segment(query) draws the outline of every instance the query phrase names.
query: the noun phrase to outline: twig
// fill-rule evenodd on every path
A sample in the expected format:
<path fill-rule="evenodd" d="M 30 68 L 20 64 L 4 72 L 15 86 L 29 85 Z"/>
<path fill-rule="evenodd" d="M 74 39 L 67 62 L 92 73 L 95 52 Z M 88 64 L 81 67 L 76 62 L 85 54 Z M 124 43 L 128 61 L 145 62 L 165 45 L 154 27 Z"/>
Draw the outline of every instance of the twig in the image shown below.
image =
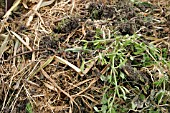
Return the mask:
<path fill-rule="evenodd" d="M 41 5 L 43 1 L 44 0 L 40 0 L 38 4 L 33 7 L 33 11 L 31 12 L 33 12 L 29 18 L 26 24 L 27 27 L 30 26 L 31 21 L 32 21 L 34 16 L 36 13 L 34 12 L 37 12 Z M 30 12 L 29 11 L 29 13 L 30 13 Z"/>
<path fill-rule="evenodd" d="M 16 54 L 18 55 L 13 56 L 6 60 L 4 61 L 7 62 L 16 57 L 19 56 L 30 53 L 38 51 L 41 51 L 48 50 L 48 48 L 46 49 L 35 49 L 30 51 L 26 51 L 22 53 Z"/>
<path fill-rule="evenodd" d="M 3 17 L 3 18 L 7 20 L 9 17 L 10 14 L 11 16 L 11 12 L 18 6 L 21 1 L 22 0 L 16 0 L 18 1 L 14 2 L 13 6 L 9 9 Z"/>

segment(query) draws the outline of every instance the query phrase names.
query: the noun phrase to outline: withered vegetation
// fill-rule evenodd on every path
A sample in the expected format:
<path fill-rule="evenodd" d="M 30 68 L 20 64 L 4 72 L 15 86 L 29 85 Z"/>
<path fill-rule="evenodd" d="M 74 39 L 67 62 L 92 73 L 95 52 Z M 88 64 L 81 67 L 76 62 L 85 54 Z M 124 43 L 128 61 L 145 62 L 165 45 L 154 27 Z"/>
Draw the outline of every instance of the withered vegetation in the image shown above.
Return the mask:
<path fill-rule="evenodd" d="M 91 113 L 104 110 L 103 105 L 107 105 L 107 113 L 115 113 L 108 110 L 110 106 L 106 104 L 104 95 L 107 94 L 107 97 L 114 97 L 114 105 L 118 107 L 112 106 L 117 113 L 130 111 L 129 112 L 147 111 L 151 105 L 153 109 L 161 108 L 161 112 L 170 112 L 169 87 L 170 83 L 169 79 L 170 75 L 170 62 L 165 62 L 170 60 L 170 2 L 165 0 L 144 0 L 140 3 L 134 3 L 127 0 L 118 1 L 110 0 L 28 0 L 27 2 L 18 0 L 20 2 L 14 3 L 9 12 L 4 12 L 4 3 L 0 3 L 0 66 L 0 111 L 3 113 L 40 113 L 79 113 Z M 121 61 L 122 56 L 114 59 L 114 64 L 109 55 L 115 52 L 117 46 L 125 59 Z M 162 101 L 151 99 L 157 96 L 160 87 L 164 89 L 164 97 L 166 101 Z M 161 78 L 166 76 L 168 79 L 165 86 L 155 87 L 156 81 L 162 80 Z M 134 43 L 129 41 L 127 45 L 123 42 L 128 41 L 126 37 L 133 37 L 134 33 L 140 35 L 141 39 L 134 39 Z M 148 51 L 143 50 L 138 53 L 138 44 L 144 44 L 148 47 Z M 153 49 L 150 44 L 161 50 L 160 55 L 154 54 Z M 114 94 L 117 85 L 123 87 L 120 92 Z M 116 75 L 123 75 L 114 80 L 114 68 Z M 113 78 L 109 80 L 110 74 Z M 123 66 L 118 65 L 124 62 Z M 142 99 L 139 97 L 142 92 Z M 122 38 L 117 38 L 117 36 L 122 36 Z M 123 93 L 120 97 L 118 93 Z M 124 94 L 124 88 L 126 95 Z M 151 57 L 151 59 L 146 59 Z"/>

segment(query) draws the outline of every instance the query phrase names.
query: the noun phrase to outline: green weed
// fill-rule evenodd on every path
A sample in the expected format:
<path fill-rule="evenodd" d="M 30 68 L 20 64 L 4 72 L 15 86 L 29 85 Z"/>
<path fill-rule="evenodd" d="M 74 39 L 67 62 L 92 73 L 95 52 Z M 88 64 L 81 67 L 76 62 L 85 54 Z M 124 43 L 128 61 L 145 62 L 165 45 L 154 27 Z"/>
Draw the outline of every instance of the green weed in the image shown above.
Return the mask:
<path fill-rule="evenodd" d="M 118 100 L 126 101 L 128 97 L 127 98 L 127 94 L 129 94 L 131 89 L 128 88 L 123 85 L 122 82 L 127 80 L 128 76 L 121 70 L 127 63 L 131 62 L 131 66 L 132 64 L 134 69 L 141 67 L 140 68 L 146 67 L 145 68 L 152 66 L 155 66 L 159 68 L 162 73 L 164 69 L 160 64 L 169 65 L 169 63 L 167 60 L 167 50 L 166 48 L 160 49 L 149 43 L 144 43 L 142 38 L 135 34 L 131 36 L 125 35 L 127 36 L 115 36 L 114 38 L 110 39 L 103 39 L 102 35 L 100 30 L 97 30 L 94 41 L 89 41 L 83 40 L 84 44 L 83 48 L 86 49 L 90 50 L 91 48 L 91 51 L 99 50 L 102 52 L 99 52 L 97 56 L 98 60 L 98 64 L 103 65 L 109 65 L 107 73 L 105 75 L 101 75 L 101 80 L 107 84 L 109 84 L 105 88 L 105 92 L 101 101 L 102 107 L 100 108 L 94 107 L 94 108 L 96 112 L 107 113 L 111 113 L 126 112 L 129 110 L 127 109 L 123 109 L 122 110 L 123 106 L 120 112 L 120 105 L 118 108 Z M 163 98 L 165 94 L 164 92 L 165 90 L 165 85 L 168 80 L 167 76 L 155 81 L 152 86 L 146 85 L 141 89 L 145 92 L 143 94 L 139 94 L 139 96 L 142 101 L 146 101 L 147 96 L 143 95 L 146 94 L 150 88 L 156 86 L 156 87 L 164 85 L 163 91 L 157 92 L 155 102 L 157 101 L 157 104 L 161 103 Z M 139 77 L 140 81 L 144 83 L 147 82 L 143 78 L 141 74 L 140 74 L 136 77 Z M 136 109 L 137 105 L 132 103 L 131 105 L 133 105 L 128 109 Z M 82 61 L 84 62 L 82 68 L 83 69 L 85 68 L 83 68 L 87 61 Z M 87 46 L 89 45 L 94 45 L 92 46 Z"/>

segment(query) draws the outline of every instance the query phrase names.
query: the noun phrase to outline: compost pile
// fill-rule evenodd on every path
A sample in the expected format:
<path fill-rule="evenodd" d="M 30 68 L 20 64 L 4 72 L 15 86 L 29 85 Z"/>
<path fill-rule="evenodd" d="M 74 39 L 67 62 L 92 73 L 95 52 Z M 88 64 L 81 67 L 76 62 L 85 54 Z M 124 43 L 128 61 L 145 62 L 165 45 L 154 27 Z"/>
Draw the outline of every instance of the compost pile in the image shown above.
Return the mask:
<path fill-rule="evenodd" d="M 170 112 L 170 47 L 170 1 L 166 0 L 142 0 L 136 1 L 122 0 L 118 1 L 110 0 L 104 0 L 100 1 L 90 0 L 30 0 L 26 1 L 21 1 L 11 13 L 9 16 L 4 11 L 4 4 L 1 2 L 0 15 L 1 22 L 0 25 L 0 109 L 2 113 L 40 113 L 76 113 L 80 112 L 82 113 L 105 112 L 109 113 L 134 112 L 143 112 L 154 111 L 167 113 Z"/>

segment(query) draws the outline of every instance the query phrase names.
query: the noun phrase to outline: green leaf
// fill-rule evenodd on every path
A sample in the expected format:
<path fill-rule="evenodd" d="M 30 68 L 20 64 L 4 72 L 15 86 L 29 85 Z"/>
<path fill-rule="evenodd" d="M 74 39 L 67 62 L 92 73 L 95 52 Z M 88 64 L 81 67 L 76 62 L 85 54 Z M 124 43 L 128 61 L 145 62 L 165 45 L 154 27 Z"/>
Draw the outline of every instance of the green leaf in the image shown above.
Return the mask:
<path fill-rule="evenodd" d="M 102 99 L 101 102 L 103 104 L 107 104 L 108 100 L 107 99 L 106 94 L 104 94 Z"/>
<path fill-rule="evenodd" d="M 146 7 L 152 7 L 153 5 L 148 2 L 141 2 L 140 4 Z"/>
<path fill-rule="evenodd" d="M 163 48 L 162 51 L 162 57 L 166 59 L 168 55 L 168 49 L 167 48 Z"/>
<path fill-rule="evenodd" d="M 33 113 L 32 107 L 31 103 L 27 103 L 26 106 L 26 112 L 29 113 Z"/>
<path fill-rule="evenodd" d="M 131 103 L 133 111 L 137 106 L 137 103 L 136 105 L 133 101 Z"/>
<path fill-rule="evenodd" d="M 83 59 L 82 58 L 82 63 L 80 69 L 83 73 L 85 66 L 84 68 L 85 64 L 85 60 Z"/>
<path fill-rule="evenodd" d="M 140 94 L 140 98 L 143 102 L 146 98 L 144 94 Z"/>
<path fill-rule="evenodd" d="M 120 73 L 120 77 L 123 79 L 125 79 L 125 74 L 121 72 Z"/>
<path fill-rule="evenodd" d="M 161 78 L 157 81 L 152 84 L 156 85 L 156 87 L 157 87 L 163 84 L 163 83 L 168 81 L 168 76 L 165 76 Z"/>
<path fill-rule="evenodd" d="M 137 42 L 134 47 L 135 47 L 135 52 L 134 53 L 135 55 L 139 55 L 145 52 L 147 47 L 146 46 L 144 43 L 138 44 Z"/>
<path fill-rule="evenodd" d="M 108 77 L 107 78 L 109 83 L 112 83 L 113 79 L 112 75 L 108 75 Z"/>
<path fill-rule="evenodd" d="M 111 112 L 109 113 L 116 113 L 115 109 L 113 108 L 111 108 Z"/>
<path fill-rule="evenodd" d="M 106 113 L 107 109 L 107 106 L 106 105 L 102 105 L 101 109 L 102 113 Z"/>
<path fill-rule="evenodd" d="M 161 103 L 163 98 L 165 94 L 165 91 L 162 90 L 160 91 L 155 95 L 157 96 L 155 96 L 158 101 L 158 105 L 159 104 Z"/>
<path fill-rule="evenodd" d="M 101 75 L 100 78 L 101 80 L 106 82 L 107 81 L 107 77 L 103 75 Z"/>

